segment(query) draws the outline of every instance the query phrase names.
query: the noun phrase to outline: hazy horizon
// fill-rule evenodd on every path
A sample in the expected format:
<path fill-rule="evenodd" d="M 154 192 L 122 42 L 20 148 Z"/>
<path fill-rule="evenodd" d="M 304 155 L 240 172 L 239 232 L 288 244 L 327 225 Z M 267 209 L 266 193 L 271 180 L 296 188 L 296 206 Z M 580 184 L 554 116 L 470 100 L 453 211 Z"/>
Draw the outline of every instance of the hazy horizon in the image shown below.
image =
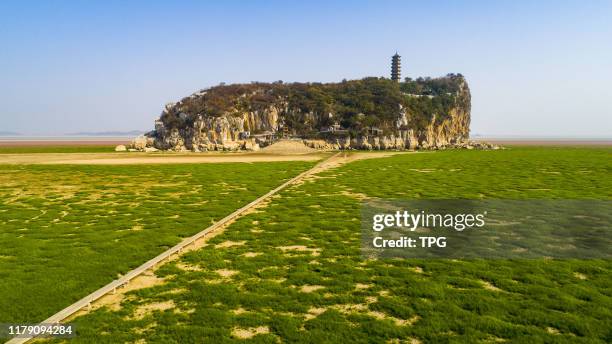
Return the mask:
<path fill-rule="evenodd" d="M 6 49 L 0 50 L 0 103 L 0 132 L 16 132 L 28 135 L 56 135 L 79 132 L 151 130 L 165 103 L 177 101 L 197 90 L 219 84 L 258 81 L 312 81 L 329 82 L 373 76 L 389 76 L 390 56 L 397 51 L 402 57 L 402 77 L 441 76 L 450 73 L 462 73 L 467 79 L 472 92 L 472 134 L 493 137 L 610 138 L 612 131 L 612 49 L 609 43 L 612 33 L 612 3 L 604 1 L 523 2 L 491 3 L 483 1 L 422 3 L 391 1 L 369 2 L 327 2 L 289 3 L 276 1 L 207 3 L 181 1 L 176 3 L 138 2 L 71 3 L 67 2 L 0 2 L 0 37 Z"/>

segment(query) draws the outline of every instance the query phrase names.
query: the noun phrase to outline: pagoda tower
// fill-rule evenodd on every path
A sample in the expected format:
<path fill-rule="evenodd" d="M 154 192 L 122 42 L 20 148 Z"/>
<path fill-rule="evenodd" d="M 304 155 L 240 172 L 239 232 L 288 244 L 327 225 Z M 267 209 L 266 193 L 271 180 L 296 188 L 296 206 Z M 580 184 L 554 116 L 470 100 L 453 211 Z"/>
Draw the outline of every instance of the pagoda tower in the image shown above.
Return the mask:
<path fill-rule="evenodd" d="M 400 81 L 401 73 L 401 58 L 396 51 L 396 54 L 392 56 L 391 73 L 391 80 L 398 82 Z"/>

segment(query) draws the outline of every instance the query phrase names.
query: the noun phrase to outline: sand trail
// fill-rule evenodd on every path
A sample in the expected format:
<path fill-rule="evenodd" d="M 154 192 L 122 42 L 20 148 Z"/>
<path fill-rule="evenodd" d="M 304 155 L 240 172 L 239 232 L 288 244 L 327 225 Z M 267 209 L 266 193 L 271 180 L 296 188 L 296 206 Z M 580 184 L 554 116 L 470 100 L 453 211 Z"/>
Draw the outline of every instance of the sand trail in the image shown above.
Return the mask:
<path fill-rule="evenodd" d="M 11 154 L 0 154 L 0 164 L 55 164 L 120 165 L 136 164 L 211 163 L 236 162 L 248 163 L 259 162 L 290 161 L 314 161 L 322 159 L 326 154 L 321 152 L 317 152 L 305 154 L 276 154 L 253 152 L 227 153 L 131 153 L 45 153 Z"/>

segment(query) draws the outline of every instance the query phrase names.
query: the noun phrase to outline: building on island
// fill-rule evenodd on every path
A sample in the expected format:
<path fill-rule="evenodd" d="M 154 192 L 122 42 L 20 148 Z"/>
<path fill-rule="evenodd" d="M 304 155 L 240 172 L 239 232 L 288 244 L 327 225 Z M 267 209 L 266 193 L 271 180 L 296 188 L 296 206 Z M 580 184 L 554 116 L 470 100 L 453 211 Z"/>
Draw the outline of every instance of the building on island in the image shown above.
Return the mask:
<path fill-rule="evenodd" d="M 396 82 L 400 82 L 401 74 L 401 57 L 397 52 L 392 56 L 391 73 L 391 80 L 392 80 Z"/>

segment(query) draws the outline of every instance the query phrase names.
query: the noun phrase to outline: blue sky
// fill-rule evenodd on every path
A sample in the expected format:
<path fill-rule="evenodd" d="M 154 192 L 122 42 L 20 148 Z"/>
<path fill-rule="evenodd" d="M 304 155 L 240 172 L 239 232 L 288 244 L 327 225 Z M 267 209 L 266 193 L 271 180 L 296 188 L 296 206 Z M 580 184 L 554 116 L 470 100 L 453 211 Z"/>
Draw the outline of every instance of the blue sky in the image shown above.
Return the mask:
<path fill-rule="evenodd" d="M 164 104 L 203 88 L 225 82 L 276 81 L 334 81 L 371 76 L 388 76 L 391 55 L 397 51 L 402 55 L 404 76 L 438 76 L 457 71 L 467 76 L 472 92 L 472 133 L 486 135 L 612 137 L 612 1 L 378 1 L 171 1 L 6 1 L 0 2 L 0 130 L 45 135 L 81 131 L 151 129 Z"/>

